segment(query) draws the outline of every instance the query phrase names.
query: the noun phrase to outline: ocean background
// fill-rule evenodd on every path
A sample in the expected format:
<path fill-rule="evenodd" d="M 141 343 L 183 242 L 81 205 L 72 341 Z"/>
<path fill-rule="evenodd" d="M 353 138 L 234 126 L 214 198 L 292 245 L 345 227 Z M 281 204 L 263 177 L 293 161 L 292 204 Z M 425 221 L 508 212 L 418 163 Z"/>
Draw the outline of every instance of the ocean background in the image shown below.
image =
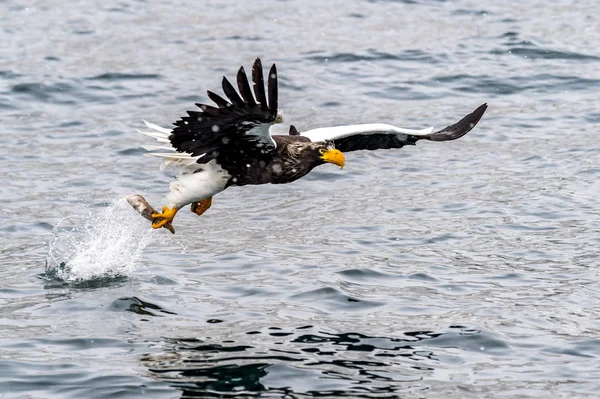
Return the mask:
<path fill-rule="evenodd" d="M 0 398 L 229 398 L 233 397 L 304 398 L 594 398 L 600 389 L 600 143 L 600 1 L 355 0 L 221 1 L 18 1 L 0 1 Z M 242 64 L 247 71 L 256 57 L 277 64 L 285 123 L 274 128 L 284 134 L 291 123 L 301 131 L 331 125 L 382 122 L 410 128 L 445 128 L 486 101 L 490 107 L 477 127 L 462 139 L 447 143 L 419 142 L 414 148 L 348 153 L 344 170 L 325 164 L 294 184 L 231 188 L 213 198 L 213 207 L 200 218 L 183 209 L 175 220 L 176 234 L 154 230 L 122 199 L 129 194 L 143 194 L 157 209 L 163 205 L 171 175 L 158 170 L 159 160 L 143 156 L 140 144 L 152 142 L 136 132 L 146 120 L 167 127 L 198 102 L 207 102 L 206 89 L 220 92 L 221 76 L 233 77 Z"/>

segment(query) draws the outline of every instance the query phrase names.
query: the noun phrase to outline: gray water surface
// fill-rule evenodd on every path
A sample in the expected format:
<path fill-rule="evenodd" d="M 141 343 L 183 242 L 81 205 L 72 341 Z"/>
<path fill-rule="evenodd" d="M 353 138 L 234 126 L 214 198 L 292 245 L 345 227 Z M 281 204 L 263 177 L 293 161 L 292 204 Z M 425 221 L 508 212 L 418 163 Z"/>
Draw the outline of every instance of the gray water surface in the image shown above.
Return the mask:
<path fill-rule="evenodd" d="M 600 3 L 592 1 L 340 1 L 110 1 L 0 1 L 0 203 L 0 397 L 54 398 L 179 397 L 335 397 L 368 398 L 595 397 L 600 387 L 599 183 Z M 233 76 L 241 64 L 248 68 L 258 55 L 266 65 L 278 63 L 281 105 L 287 122 L 276 129 L 285 133 L 290 122 L 300 130 L 339 124 L 384 122 L 412 128 L 445 127 L 486 101 L 490 107 L 478 127 L 460 140 L 446 143 L 420 142 L 415 148 L 348 153 L 344 170 L 326 164 L 292 185 L 231 188 L 214 198 L 213 207 L 201 218 L 183 210 L 175 221 L 176 235 L 154 230 L 119 199 L 140 192 L 156 207 L 162 206 L 171 176 L 158 170 L 159 161 L 142 156 L 142 118 L 166 127 L 206 98 L 205 89 L 219 90 L 221 75 Z"/>

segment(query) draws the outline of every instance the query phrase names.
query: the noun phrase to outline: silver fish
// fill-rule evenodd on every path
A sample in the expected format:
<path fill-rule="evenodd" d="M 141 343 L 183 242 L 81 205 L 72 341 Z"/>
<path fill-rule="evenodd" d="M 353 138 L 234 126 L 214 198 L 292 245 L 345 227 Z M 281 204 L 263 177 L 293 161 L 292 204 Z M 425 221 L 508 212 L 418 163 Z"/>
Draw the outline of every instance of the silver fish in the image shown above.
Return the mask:
<path fill-rule="evenodd" d="M 139 213 L 145 218 L 150 221 L 153 222 L 152 213 L 160 213 L 153 208 L 145 199 L 142 195 L 136 194 L 134 195 L 128 195 L 126 198 L 128 203 Z M 163 226 L 163 227 L 170 231 L 173 235 L 175 231 L 170 221 Z"/>

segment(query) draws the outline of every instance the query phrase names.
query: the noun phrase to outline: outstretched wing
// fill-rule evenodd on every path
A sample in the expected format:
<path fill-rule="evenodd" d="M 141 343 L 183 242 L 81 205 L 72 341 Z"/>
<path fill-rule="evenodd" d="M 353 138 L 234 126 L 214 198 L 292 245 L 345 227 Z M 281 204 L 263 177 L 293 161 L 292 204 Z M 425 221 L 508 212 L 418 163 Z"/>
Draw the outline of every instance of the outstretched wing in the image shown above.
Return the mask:
<path fill-rule="evenodd" d="M 276 144 L 269 132 L 270 126 L 277 121 L 278 94 L 276 65 L 273 64 L 268 74 L 266 94 L 261 61 L 257 57 L 252 68 L 253 91 L 242 66 L 237 73 L 237 84 L 239 93 L 227 79 L 223 76 L 222 89 L 227 99 L 211 91 L 207 91 L 208 97 L 217 105 L 196 104 L 201 111 L 187 111 L 188 115 L 174 123 L 175 127 L 169 137 L 170 144 L 178 151 L 186 153 L 193 157 L 198 157 L 197 162 L 203 164 L 215 159 L 226 171 L 262 159 L 276 149 Z"/>
<path fill-rule="evenodd" d="M 373 124 L 342 126 L 316 129 L 301 133 L 301 135 L 307 137 L 313 142 L 318 141 L 332 140 L 338 150 L 344 152 L 360 150 L 368 150 L 400 148 L 406 145 L 415 145 L 416 141 L 423 139 L 434 141 L 445 141 L 458 139 L 468 133 L 479 121 L 487 108 L 487 104 L 483 104 L 474 111 L 463 118 L 458 122 L 434 133 L 432 128 L 417 130 L 406 129 L 386 124 Z"/>

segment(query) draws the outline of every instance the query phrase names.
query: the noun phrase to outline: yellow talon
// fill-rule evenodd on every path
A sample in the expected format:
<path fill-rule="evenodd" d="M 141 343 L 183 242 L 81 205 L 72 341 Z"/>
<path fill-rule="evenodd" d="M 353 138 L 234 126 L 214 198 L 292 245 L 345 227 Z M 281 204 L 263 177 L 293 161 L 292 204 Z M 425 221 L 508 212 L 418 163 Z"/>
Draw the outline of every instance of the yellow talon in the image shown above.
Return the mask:
<path fill-rule="evenodd" d="M 178 208 L 169 208 L 165 206 L 162 209 L 162 213 L 154 213 L 151 215 L 153 219 L 152 228 L 157 229 L 163 227 L 168 223 L 172 221 L 178 210 Z"/>
<path fill-rule="evenodd" d="M 203 214 L 205 212 L 211 207 L 212 203 L 212 197 L 210 197 L 200 201 L 192 203 L 191 207 L 191 211 L 199 216 Z"/>

